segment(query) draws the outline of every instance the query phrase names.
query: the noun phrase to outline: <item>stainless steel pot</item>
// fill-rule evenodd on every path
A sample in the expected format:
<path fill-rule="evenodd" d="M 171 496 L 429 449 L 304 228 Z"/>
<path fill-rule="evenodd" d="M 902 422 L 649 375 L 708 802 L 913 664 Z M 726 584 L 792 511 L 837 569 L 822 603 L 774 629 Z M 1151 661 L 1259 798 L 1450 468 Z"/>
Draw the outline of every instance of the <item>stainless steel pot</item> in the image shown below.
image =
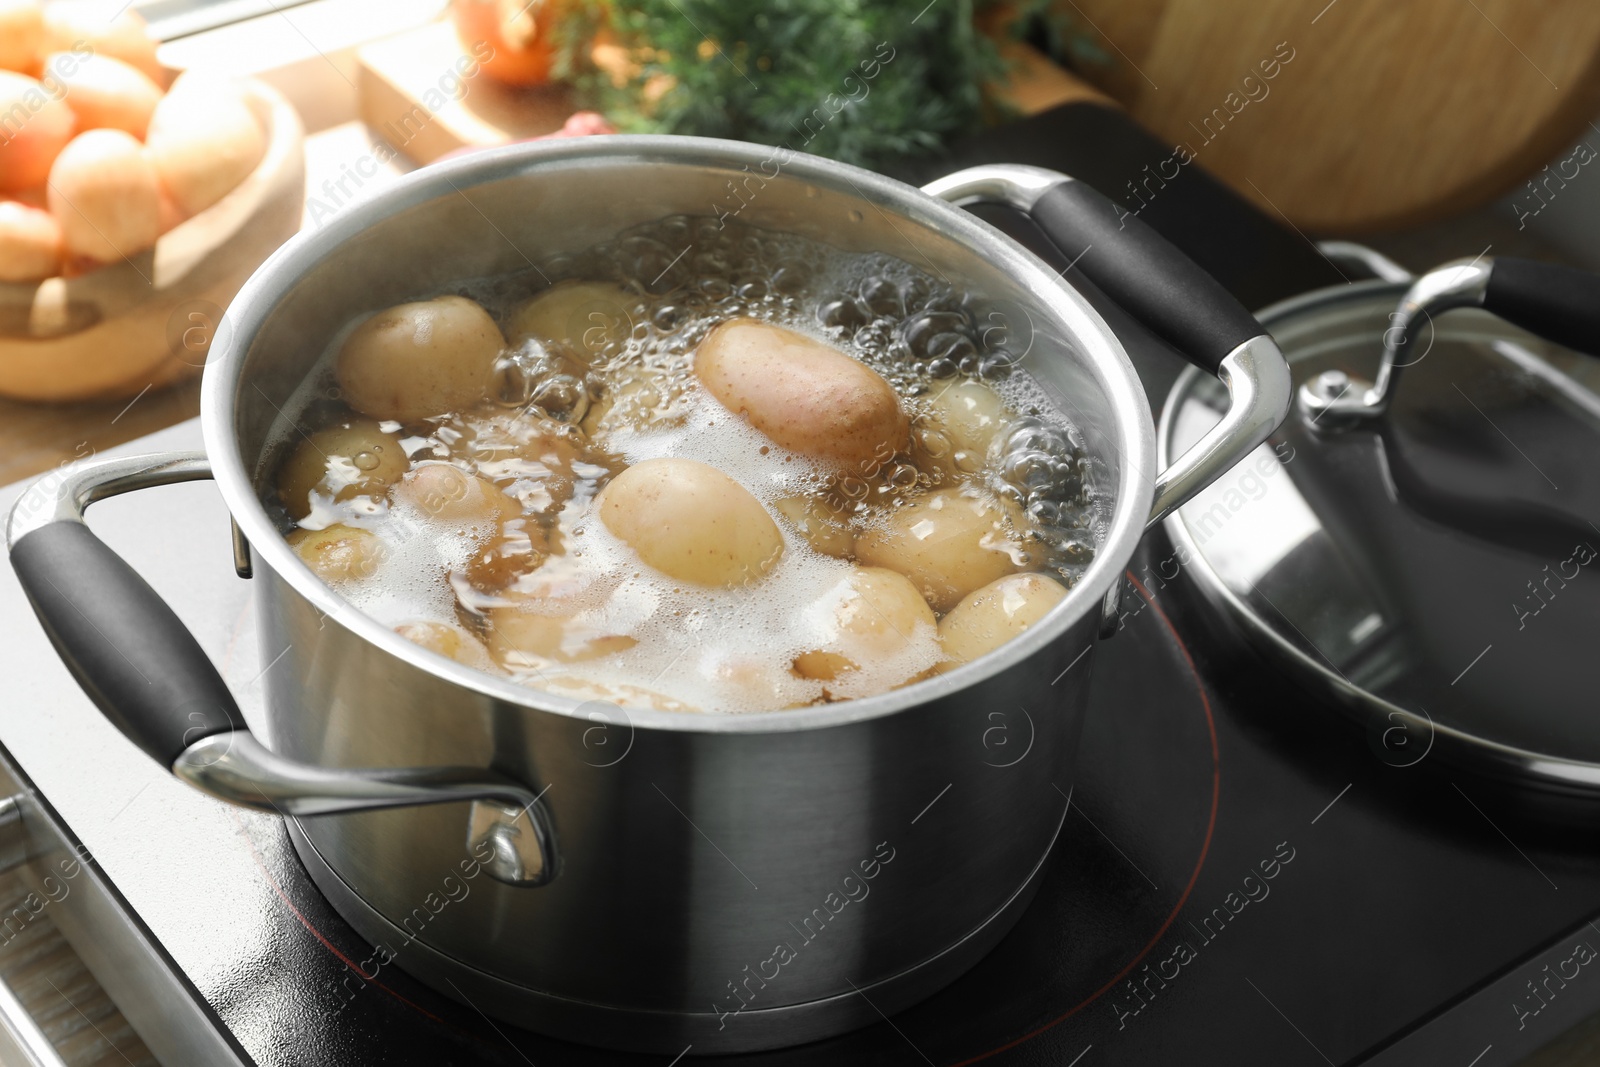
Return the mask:
<path fill-rule="evenodd" d="M 1028 901 L 1063 817 L 1094 642 L 1107 604 L 1143 530 L 1260 442 L 1288 410 L 1287 368 L 1254 319 L 1174 249 L 1078 182 L 1029 167 L 979 167 L 918 190 L 867 172 L 783 150 L 702 139 L 613 137 L 514 147 L 428 168 L 283 247 L 243 288 L 213 346 L 201 403 L 207 455 L 154 456 L 88 465 L 39 483 L 17 504 L 7 528 L 12 558 L 43 624 L 85 688 L 128 737 L 191 783 L 226 800 L 285 813 L 305 864 L 336 906 L 392 962 L 446 993 L 520 1025 L 596 1044 L 663 1052 L 756 1049 L 815 1039 L 891 1014 L 949 981 L 994 945 Z M 886 251 L 984 294 L 1035 340 L 1029 370 L 1076 420 L 1108 507 L 1095 563 L 1057 609 L 1018 639 L 978 662 L 902 690 L 843 704 L 741 717 L 629 711 L 541 694 L 426 652 L 348 606 L 301 565 L 263 508 L 269 430 L 333 333 L 357 313 L 438 291 L 459 279 L 509 272 L 668 214 L 726 212 L 730 181 L 742 188 L 740 220 L 858 250 Z M 268 693 L 265 720 L 245 726 L 215 671 L 166 606 L 80 522 L 86 504 L 127 489 L 213 476 L 234 517 L 240 573 L 255 576 Z M 1228 385 L 1234 405 L 1217 429 L 1164 471 L 1155 468 L 1151 413 L 1120 343 L 1082 296 L 1009 239 L 953 206 L 983 198 L 1027 209 L 1101 286 Z"/>

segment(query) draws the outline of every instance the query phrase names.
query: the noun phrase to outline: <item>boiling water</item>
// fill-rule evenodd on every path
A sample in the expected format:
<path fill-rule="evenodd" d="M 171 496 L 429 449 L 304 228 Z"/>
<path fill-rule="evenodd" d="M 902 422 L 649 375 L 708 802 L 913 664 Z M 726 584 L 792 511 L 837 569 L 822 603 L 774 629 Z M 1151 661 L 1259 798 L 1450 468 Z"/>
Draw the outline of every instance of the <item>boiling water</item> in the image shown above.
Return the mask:
<path fill-rule="evenodd" d="M 476 408 L 385 430 L 399 433 L 409 461 L 441 460 L 490 479 L 521 505 L 526 523 L 551 540 L 555 553 L 538 567 L 490 566 L 496 526 L 445 524 L 422 508 L 377 496 L 341 501 L 316 497 L 300 528 L 318 529 L 337 522 L 376 533 L 386 549 L 369 573 L 334 585 L 355 607 L 391 627 L 426 619 L 462 626 L 497 650 L 494 660 L 458 656 L 541 689 L 628 704 L 722 712 L 762 710 L 871 695 L 924 675 L 942 659 L 935 629 L 920 623 L 893 654 L 828 682 L 800 677 L 789 668 L 797 656 L 827 645 L 852 563 L 818 551 L 789 523 L 779 521 L 785 551 L 770 573 L 751 585 L 729 589 L 693 587 L 650 569 L 606 528 L 590 505 L 608 480 L 627 465 L 665 456 L 700 460 L 724 471 L 776 515 L 781 502 L 803 496 L 825 501 L 859 536 L 927 489 L 966 484 L 1014 499 L 1025 518 L 1011 534 L 1018 569 L 1047 571 L 1069 588 L 1091 560 L 1101 509 L 1078 436 L 1027 374 L 984 302 L 887 255 L 851 255 L 816 242 L 709 219 L 673 217 L 524 274 L 465 283 L 456 291 L 479 302 L 504 325 L 528 295 L 567 279 L 614 282 L 621 290 L 577 309 L 568 340 L 547 344 L 532 339 L 501 357 L 492 396 Z M 826 342 L 871 367 L 893 385 L 912 420 L 911 448 L 870 469 L 848 470 L 782 449 L 703 390 L 693 372 L 691 354 L 716 324 L 740 315 L 780 325 Z M 932 404 L 942 391 L 964 381 L 981 381 L 1003 400 L 1008 420 L 987 453 L 962 453 L 943 431 Z M 496 640 L 497 612 L 544 610 L 574 635 L 616 639 L 609 655 L 569 662 L 509 650 Z M 308 431 L 350 417 L 333 386 L 332 362 L 348 331 L 340 331 L 322 365 L 288 407 L 297 420 L 278 429 L 286 451 Z"/>

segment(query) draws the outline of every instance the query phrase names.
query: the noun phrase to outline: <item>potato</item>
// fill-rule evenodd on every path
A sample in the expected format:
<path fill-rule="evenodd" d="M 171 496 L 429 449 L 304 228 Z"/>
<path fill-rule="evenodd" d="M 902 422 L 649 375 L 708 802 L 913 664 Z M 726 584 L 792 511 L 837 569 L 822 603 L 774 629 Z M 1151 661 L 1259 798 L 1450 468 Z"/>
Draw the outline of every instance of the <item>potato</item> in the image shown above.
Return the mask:
<path fill-rule="evenodd" d="M 153 110 L 146 139 L 147 151 L 166 195 L 186 218 L 197 214 L 223 198 L 256 168 L 266 151 L 267 136 L 235 86 L 228 82 L 194 81 L 186 74 Z"/>
<path fill-rule="evenodd" d="M 461 410 L 483 399 L 504 340 L 488 313 L 473 301 L 457 296 L 445 296 L 426 301 L 398 305 L 379 312 L 364 322 L 345 341 L 337 357 L 335 374 L 346 401 L 357 410 L 376 418 L 408 422 Z"/>
<path fill-rule="evenodd" d="M 801 654 L 794 661 L 794 670 L 803 677 L 831 681 L 865 667 L 889 667 L 896 657 L 904 657 L 915 641 L 932 635 L 937 620 L 914 585 L 903 576 L 887 569 L 858 566 L 818 601 L 831 613 L 836 634 L 823 648 Z M 898 684 L 921 672 L 925 664 L 917 663 L 900 671 L 903 676 L 884 680 L 886 685 Z"/>
<path fill-rule="evenodd" d="M 288 535 L 287 540 L 300 558 L 318 578 L 331 585 L 362 580 L 373 576 L 387 555 L 387 548 L 372 531 L 336 523 L 320 530 L 298 529 Z"/>
<path fill-rule="evenodd" d="M 1019 570 L 1027 560 L 1015 533 L 1022 528 L 1022 516 L 1014 504 L 974 490 L 946 489 L 930 492 L 891 512 L 881 524 L 870 527 L 856 539 L 855 554 L 862 564 L 891 569 L 908 577 L 937 612 L 949 611 L 966 595 L 996 579 Z"/>
<path fill-rule="evenodd" d="M 946 670 L 973 661 L 1005 644 L 1042 618 L 1067 595 L 1067 589 L 1051 578 L 1035 571 L 1000 578 L 969 594 L 939 622 L 939 634 L 946 661 L 939 669 Z"/>
<path fill-rule="evenodd" d="M 431 519 L 454 525 L 471 525 L 500 522 L 522 515 L 520 506 L 490 481 L 446 462 L 424 462 L 416 465 L 395 484 L 393 492 L 395 501 L 411 505 Z"/>
<path fill-rule="evenodd" d="M 530 298 L 513 309 L 508 320 L 507 336 L 513 346 L 528 340 L 565 345 L 578 358 L 591 365 L 614 357 L 622 351 L 631 335 L 634 323 L 632 313 L 637 299 L 618 286 L 604 282 L 569 281 L 561 283 Z"/>
<path fill-rule="evenodd" d="M 55 276 L 62 269 L 63 241 L 60 225 L 49 212 L 15 201 L 0 201 L 0 282 L 34 282 Z"/>
<path fill-rule="evenodd" d="M 605 393 L 591 404 L 581 423 L 584 432 L 596 437 L 621 429 L 641 430 L 682 424 L 687 413 L 681 387 L 674 385 L 665 371 L 641 365 L 609 384 Z"/>
<path fill-rule="evenodd" d="M 65 90 L 64 100 L 76 116 L 79 129 L 114 128 L 143 139 L 162 95 L 159 87 L 139 70 L 117 59 L 102 55 L 78 56 L 58 53 L 47 58 L 46 68 L 57 72 Z"/>
<path fill-rule="evenodd" d="M 76 120 L 71 110 L 32 78 L 0 70 L 0 193 L 14 194 L 43 184 L 50 174 L 52 165 L 72 137 Z"/>
<path fill-rule="evenodd" d="M 776 501 L 775 508 L 815 550 L 839 558 L 848 558 L 853 552 L 854 534 L 844 516 L 821 498 L 813 495 L 800 495 Z"/>
<path fill-rule="evenodd" d="M 534 604 L 529 608 L 498 608 L 489 610 L 488 644 L 494 657 L 509 668 L 536 668 L 547 662 L 571 663 L 591 660 L 625 651 L 638 643 L 634 637 L 614 633 L 581 621 L 575 616 L 537 610 L 541 605 Z"/>
<path fill-rule="evenodd" d="M 99 129 L 81 133 L 65 146 L 51 168 L 48 189 L 50 211 L 62 228 L 66 252 L 101 264 L 128 258 L 153 246 L 159 234 L 159 188 L 155 173 L 136 138 L 120 130 Z"/>
<path fill-rule="evenodd" d="M 464 568 L 464 574 L 469 584 L 480 592 L 492 594 L 502 591 L 522 577 L 538 569 L 549 557 L 552 551 L 550 535 L 531 517 L 507 521 L 500 531 L 473 555 Z"/>
<path fill-rule="evenodd" d="M 417 645 L 467 666 L 485 670 L 491 669 L 493 664 L 486 649 L 478 639 L 459 626 L 432 620 L 419 620 L 395 626 L 395 632 Z"/>
<path fill-rule="evenodd" d="M 44 24 L 39 0 L 0 0 L 0 69 L 20 72 L 32 75 L 38 71 L 44 35 Z"/>
<path fill-rule="evenodd" d="M 313 492 L 328 502 L 343 502 L 362 496 L 385 499 L 390 489 L 411 467 L 398 436 L 383 432 L 376 421 L 355 418 L 305 437 L 278 471 L 276 486 L 279 497 L 292 518 L 300 520 L 313 510 Z"/>
<path fill-rule="evenodd" d="M 981 457 L 986 455 L 994 439 L 1011 418 L 1000 396 L 984 384 L 968 379 L 959 379 L 948 387 L 937 391 L 929 399 L 929 407 L 954 448 L 969 451 Z"/>
<path fill-rule="evenodd" d="M 43 10 L 44 32 L 43 51 L 49 53 L 74 51 L 76 46 L 87 46 L 93 54 L 115 58 L 139 70 L 158 85 L 164 85 L 166 74 L 156 57 L 157 43 L 149 36 L 144 18 L 123 0 L 52 0 Z"/>
<path fill-rule="evenodd" d="M 459 431 L 460 435 L 450 446 L 450 456 L 502 487 L 529 514 L 556 514 L 572 497 L 582 471 L 592 476 L 596 467 L 621 469 L 621 461 L 604 454 L 591 452 L 579 429 L 540 416 L 529 410 L 486 412 L 478 408 L 469 418 L 449 419 L 440 424 L 443 431 Z"/>
<path fill-rule="evenodd" d="M 649 459 L 626 469 L 608 484 L 598 498 L 600 518 L 611 533 L 632 547 L 646 564 L 672 577 L 698 585 L 732 587 L 759 579 L 775 565 L 784 550 L 781 532 L 760 502 L 726 474 L 702 462 L 679 458 Z"/>
<path fill-rule="evenodd" d="M 908 443 L 908 422 L 894 389 L 873 370 L 834 348 L 792 331 L 741 317 L 718 325 L 699 345 L 694 356 L 694 370 L 709 391 L 726 407 L 744 418 L 778 445 L 791 451 L 847 465 L 868 476 Z"/>
<path fill-rule="evenodd" d="M 716 686 L 716 707 L 718 711 L 731 712 L 804 707 L 816 702 L 818 695 L 814 681 L 802 678 L 779 657 L 762 657 L 713 651 L 701 659 L 697 667 L 699 675 Z"/>

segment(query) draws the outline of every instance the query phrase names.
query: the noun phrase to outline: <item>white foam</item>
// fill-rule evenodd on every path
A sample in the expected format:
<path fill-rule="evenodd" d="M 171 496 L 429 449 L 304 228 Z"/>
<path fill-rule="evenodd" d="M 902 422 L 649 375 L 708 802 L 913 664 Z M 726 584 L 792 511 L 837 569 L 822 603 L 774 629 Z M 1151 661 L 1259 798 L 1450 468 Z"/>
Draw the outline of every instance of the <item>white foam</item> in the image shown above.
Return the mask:
<path fill-rule="evenodd" d="M 386 514 L 348 522 L 373 531 L 383 543 L 385 551 L 373 573 L 369 577 L 337 583 L 335 589 L 360 611 L 392 627 L 421 618 L 456 623 L 455 596 L 447 575 L 464 566 L 479 546 L 495 532 L 491 523 L 457 526 L 438 521 L 414 505 L 402 502 L 389 505 Z"/>

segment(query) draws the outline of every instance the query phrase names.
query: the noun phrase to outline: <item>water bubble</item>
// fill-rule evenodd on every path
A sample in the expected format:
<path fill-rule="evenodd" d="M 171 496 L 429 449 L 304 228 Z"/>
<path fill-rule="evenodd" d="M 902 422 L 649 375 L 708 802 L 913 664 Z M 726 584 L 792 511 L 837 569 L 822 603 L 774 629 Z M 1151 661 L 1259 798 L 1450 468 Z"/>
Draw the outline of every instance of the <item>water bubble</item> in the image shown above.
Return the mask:
<path fill-rule="evenodd" d="M 976 355 L 976 347 L 970 338 L 958 333 L 945 332 L 934 335 L 927 340 L 925 349 L 928 359 L 946 361 L 960 365 L 965 360 Z"/>
<path fill-rule="evenodd" d="M 565 422 L 579 422 L 587 410 L 589 401 L 587 389 L 583 381 L 571 375 L 557 374 L 546 378 L 536 386 L 530 398 L 531 403 L 555 419 Z"/>
<path fill-rule="evenodd" d="M 657 230 L 663 240 L 680 245 L 687 240 L 690 232 L 690 223 L 687 217 L 679 215 L 668 217 L 657 224 Z"/>
<path fill-rule="evenodd" d="M 977 375 L 985 380 L 996 381 L 1003 380 L 1011 374 L 1016 364 L 1016 358 L 1008 349 L 998 349 L 978 360 Z"/>
<path fill-rule="evenodd" d="M 904 302 L 900 287 L 895 281 L 875 276 L 863 282 L 860 291 L 860 299 L 875 315 L 893 318 L 898 318 L 904 314 Z"/>
<path fill-rule="evenodd" d="M 842 329 L 852 332 L 870 322 L 870 316 L 853 300 L 846 299 L 833 301 L 823 305 L 818 312 L 818 319 L 824 326 Z"/>
<path fill-rule="evenodd" d="M 940 430 L 929 427 L 924 427 L 916 430 L 916 440 L 923 452 L 933 459 L 940 459 L 950 454 L 952 446 L 948 437 Z"/>
<path fill-rule="evenodd" d="M 807 286 L 810 281 L 807 272 L 799 265 L 783 266 L 773 273 L 771 283 L 774 290 L 787 296 L 799 295 Z"/>
<path fill-rule="evenodd" d="M 935 340 L 950 335 L 960 335 L 966 326 L 963 317 L 956 313 L 940 311 L 930 311 L 921 313 L 909 321 L 902 332 L 902 338 L 912 357 L 923 361 L 947 355 L 945 351 L 933 349 Z M 946 340 L 941 343 L 948 348 L 952 341 Z"/>
<path fill-rule="evenodd" d="M 952 461 L 955 467 L 964 474 L 976 474 L 983 470 L 986 464 L 986 460 L 982 453 L 969 449 L 957 449 L 952 456 Z"/>
<path fill-rule="evenodd" d="M 885 474 L 885 478 L 888 483 L 898 489 L 907 490 L 915 487 L 919 479 L 919 472 L 913 465 L 902 463 L 897 463 L 889 468 Z"/>
<path fill-rule="evenodd" d="M 512 408 L 520 408 L 526 405 L 532 397 L 535 381 L 526 371 L 520 362 L 513 358 L 500 360 L 496 363 L 491 387 L 493 398 L 501 405 Z"/>
<path fill-rule="evenodd" d="M 1040 499 L 1028 504 L 1026 511 L 1030 519 L 1040 526 L 1053 527 L 1061 523 L 1063 516 L 1063 509 L 1059 503 L 1046 499 Z"/>

